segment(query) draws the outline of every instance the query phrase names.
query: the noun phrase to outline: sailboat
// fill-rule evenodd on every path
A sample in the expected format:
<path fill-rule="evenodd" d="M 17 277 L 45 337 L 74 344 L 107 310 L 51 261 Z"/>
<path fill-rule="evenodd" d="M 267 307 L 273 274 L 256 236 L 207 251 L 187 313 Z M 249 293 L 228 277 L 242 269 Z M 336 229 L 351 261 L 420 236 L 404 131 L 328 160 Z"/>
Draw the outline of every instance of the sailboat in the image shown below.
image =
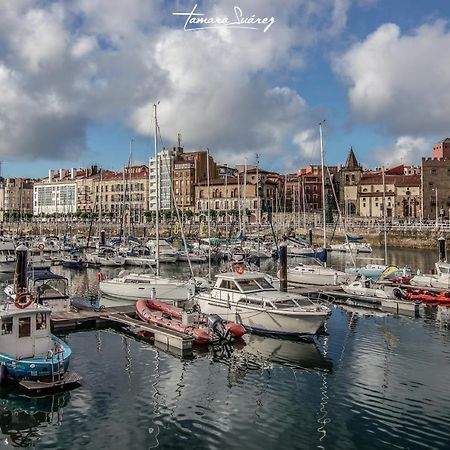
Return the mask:
<path fill-rule="evenodd" d="M 288 283 L 301 284 L 326 285 L 338 285 L 347 282 L 351 279 L 351 275 L 345 273 L 325 266 L 326 263 L 322 264 L 318 260 L 316 265 L 298 263 L 295 267 L 287 269 L 287 277 Z M 325 191 L 325 172 L 322 128 L 324 121 L 319 123 L 320 139 L 321 166 L 322 176 L 322 192 L 323 214 L 322 218 L 323 222 L 323 249 L 326 249 L 326 224 Z M 326 254 L 324 260 L 326 262 Z"/>
<path fill-rule="evenodd" d="M 130 273 L 124 270 L 115 278 L 103 280 L 99 281 L 99 290 L 104 294 L 110 297 L 115 298 L 134 301 L 145 298 L 154 298 L 168 302 L 187 300 L 194 292 L 199 280 L 193 279 L 189 283 L 167 277 L 161 277 L 160 272 L 160 265 L 161 259 L 160 251 L 162 250 L 164 241 L 160 239 L 159 226 L 159 172 L 158 137 L 157 104 L 154 104 L 154 120 L 155 124 L 154 137 L 155 172 L 156 178 L 156 208 L 155 212 L 156 228 L 156 239 L 148 242 L 147 245 L 153 244 L 152 248 L 156 261 L 156 267 L 154 273 Z M 175 259 L 178 254 L 175 249 Z"/>

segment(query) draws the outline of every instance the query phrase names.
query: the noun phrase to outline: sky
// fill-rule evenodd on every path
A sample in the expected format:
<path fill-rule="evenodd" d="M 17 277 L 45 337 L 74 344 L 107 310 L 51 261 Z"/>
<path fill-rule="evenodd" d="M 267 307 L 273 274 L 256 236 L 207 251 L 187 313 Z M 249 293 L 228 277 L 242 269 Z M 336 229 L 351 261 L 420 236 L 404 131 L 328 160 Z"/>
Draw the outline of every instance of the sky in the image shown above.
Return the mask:
<path fill-rule="evenodd" d="M 430 156 L 432 144 L 450 135 L 450 5 L 449 1 L 369 0 L 225 0 L 210 1 L 118 0 L 0 0 L 0 154 L 2 176 L 43 177 L 51 169 L 92 166 L 120 170 L 128 160 L 130 142 L 133 138 L 133 162 L 147 162 L 154 150 L 154 128 L 153 105 L 158 102 L 159 145 L 174 146 L 179 132 L 186 151 L 208 148 L 218 163 L 254 163 L 258 153 L 262 168 L 285 173 L 320 161 L 319 122 L 325 120 L 323 131 L 326 164 L 343 164 L 352 145 L 361 164 L 372 167 L 419 163 L 422 156 Z M 189 16 L 172 13 L 190 13 L 197 3 L 196 18 L 236 21 L 236 13 L 241 18 L 267 18 L 267 25 L 255 24 L 252 29 L 233 26 L 205 29 L 203 24 L 185 23 Z"/>

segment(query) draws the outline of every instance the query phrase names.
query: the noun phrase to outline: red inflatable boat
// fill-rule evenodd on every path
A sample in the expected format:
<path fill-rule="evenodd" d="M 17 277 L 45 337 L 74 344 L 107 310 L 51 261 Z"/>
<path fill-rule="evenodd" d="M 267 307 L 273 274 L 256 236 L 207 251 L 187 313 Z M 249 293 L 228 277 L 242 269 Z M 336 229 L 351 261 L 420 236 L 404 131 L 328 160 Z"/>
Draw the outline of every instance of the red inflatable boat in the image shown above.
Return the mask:
<path fill-rule="evenodd" d="M 212 338 L 210 330 L 207 325 L 207 316 L 200 316 L 200 320 L 198 326 L 192 326 L 186 325 L 181 322 L 183 310 L 168 304 L 154 300 L 140 300 L 136 302 L 136 312 L 143 321 L 192 336 L 195 344 L 200 345 L 206 344 L 210 342 Z M 241 337 L 246 331 L 243 326 L 232 322 L 222 323 L 227 331 L 228 329 L 232 336 L 237 337 Z"/>

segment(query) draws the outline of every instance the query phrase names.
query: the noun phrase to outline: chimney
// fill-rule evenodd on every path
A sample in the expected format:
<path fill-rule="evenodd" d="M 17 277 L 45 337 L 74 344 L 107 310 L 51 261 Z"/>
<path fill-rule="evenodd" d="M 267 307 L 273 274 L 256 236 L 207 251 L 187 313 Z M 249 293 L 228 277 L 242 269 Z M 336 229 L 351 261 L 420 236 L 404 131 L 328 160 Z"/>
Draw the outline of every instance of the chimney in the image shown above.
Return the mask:
<path fill-rule="evenodd" d="M 71 180 L 74 180 L 75 179 L 75 175 L 76 169 L 74 168 L 72 168 L 70 169 L 71 173 Z"/>
<path fill-rule="evenodd" d="M 53 170 L 51 169 L 49 169 L 48 176 L 48 182 L 50 183 L 52 182 L 53 174 Z"/>

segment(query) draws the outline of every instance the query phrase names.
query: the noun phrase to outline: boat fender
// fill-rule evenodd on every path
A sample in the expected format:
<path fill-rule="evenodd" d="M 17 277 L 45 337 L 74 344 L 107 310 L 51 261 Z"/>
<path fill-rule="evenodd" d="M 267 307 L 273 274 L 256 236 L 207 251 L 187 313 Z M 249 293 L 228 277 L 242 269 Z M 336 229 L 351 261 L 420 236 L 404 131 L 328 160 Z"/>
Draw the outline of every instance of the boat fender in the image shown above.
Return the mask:
<path fill-rule="evenodd" d="M 99 282 L 103 281 L 103 274 L 100 270 L 97 275 L 97 278 Z"/>
<path fill-rule="evenodd" d="M 15 298 L 14 303 L 17 308 L 22 309 L 26 308 L 32 304 L 33 302 L 33 298 L 32 294 L 31 294 L 23 292 L 21 293 L 17 293 Z M 22 302 L 23 299 L 27 297 L 28 295 L 28 300 L 24 302 Z"/>
<path fill-rule="evenodd" d="M 394 288 L 393 291 L 394 297 L 397 299 L 403 299 L 407 298 L 402 290 L 398 288 Z"/>

